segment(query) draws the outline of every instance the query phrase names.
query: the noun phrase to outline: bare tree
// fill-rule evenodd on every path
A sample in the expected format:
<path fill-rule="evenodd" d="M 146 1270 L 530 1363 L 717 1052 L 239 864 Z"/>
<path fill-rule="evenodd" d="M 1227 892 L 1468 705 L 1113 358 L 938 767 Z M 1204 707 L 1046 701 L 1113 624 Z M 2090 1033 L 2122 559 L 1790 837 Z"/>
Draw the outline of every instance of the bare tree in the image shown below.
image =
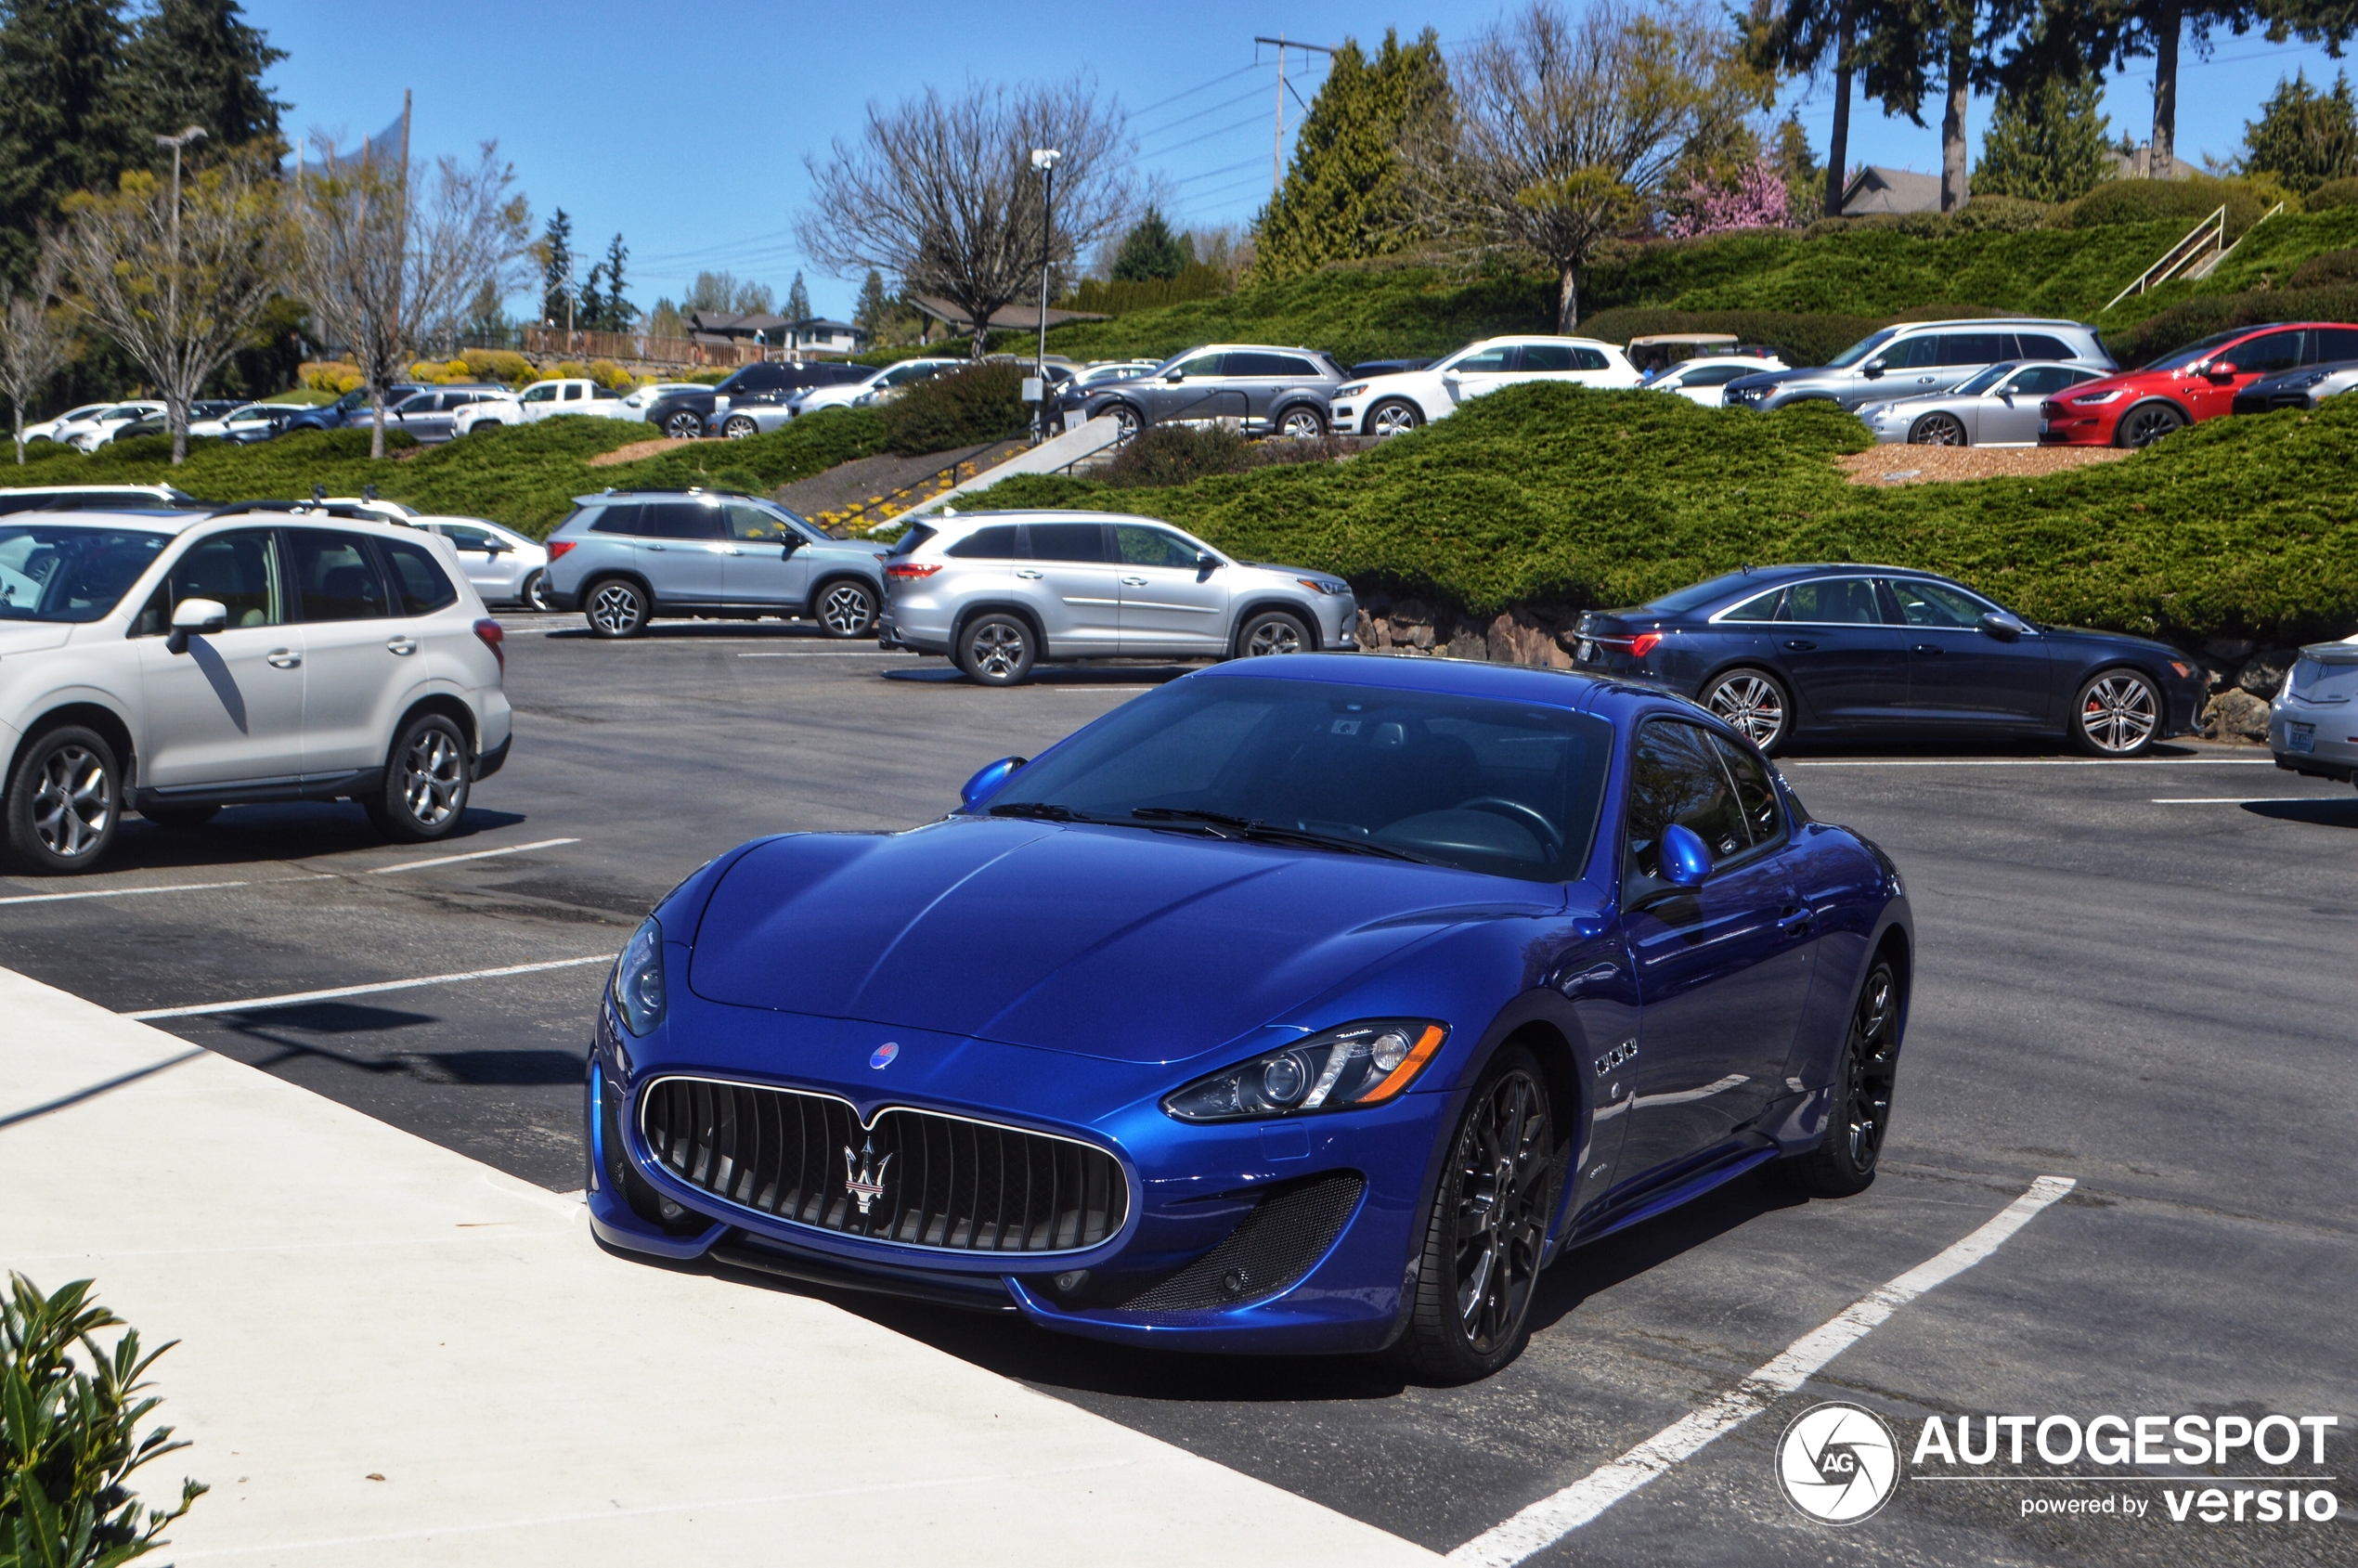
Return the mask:
<path fill-rule="evenodd" d="M 0 278 L 0 390 L 10 401 L 18 463 L 25 462 L 24 413 L 26 405 L 66 363 L 71 341 L 71 325 L 59 298 L 62 292 L 62 256 L 53 235 L 42 235 L 32 274 L 22 292 L 5 278 Z"/>
<path fill-rule="evenodd" d="M 981 84 L 951 100 L 933 88 L 891 109 L 870 103 L 863 130 L 855 141 L 834 140 L 827 157 L 805 159 L 814 185 L 811 205 L 797 218 L 797 232 L 804 253 L 840 277 L 857 277 L 871 267 L 899 279 L 904 292 L 934 294 L 954 305 L 973 324 L 975 356 L 983 355 L 991 316 L 1039 288 L 1043 247 L 1043 181 L 1031 166 L 1032 149 L 1059 149 L 1049 253 L 1055 271 L 1069 272 L 1074 256 L 1115 230 L 1134 203 L 1125 117 L 1116 102 L 1100 102 L 1088 80 L 1016 88 Z"/>
<path fill-rule="evenodd" d="M 1683 0 L 1640 8 L 1622 0 L 1594 0 L 1574 22 L 1542 0 L 1481 36 L 1451 67 L 1452 98 L 1405 131 L 1402 147 L 1406 192 L 1421 224 L 1473 253 L 1502 253 L 1537 258 L 1559 274 L 1558 330 L 1568 332 L 1578 323 L 1578 275 L 1601 242 L 1639 217 L 1698 136 L 1723 118 L 1730 90 L 1751 90 L 1756 78 L 1735 58 L 1717 15 Z"/>
<path fill-rule="evenodd" d="M 319 335 L 346 344 L 369 390 L 374 412 L 371 456 L 384 456 L 384 406 L 391 384 L 424 345 L 454 338 L 487 289 L 500 298 L 525 282 L 520 267 L 529 250 L 529 208 L 523 195 L 512 193 L 513 169 L 499 159 L 496 142 L 485 142 L 472 166 L 445 155 L 416 195 L 406 189 L 401 167 L 367 154 L 343 159 L 327 140 L 320 172 L 301 174 L 296 202 L 300 282 Z"/>
<path fill-rule="evenodd" d="M 154 384 L 166 408 L 175 465 L 186 457 L 188 406 L 207 379 L 251 340 L 269 304 L 285 289 L 291 251 L 282 189 L 266 143 L 235 151 L 187 179 L 175 208 L 172 184 L 142 170 L 125 173 L 116 192 L 80 192 L 69 198 L 59 244 L 71 305 L 113 339 Z"/>

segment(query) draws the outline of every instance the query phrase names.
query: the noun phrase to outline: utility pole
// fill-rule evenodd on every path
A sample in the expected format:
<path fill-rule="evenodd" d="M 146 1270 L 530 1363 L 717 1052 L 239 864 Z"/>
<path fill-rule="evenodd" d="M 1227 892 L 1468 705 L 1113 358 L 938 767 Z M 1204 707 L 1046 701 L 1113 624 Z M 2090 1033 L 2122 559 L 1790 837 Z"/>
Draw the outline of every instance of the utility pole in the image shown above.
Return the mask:
<path fill-rule="evenodd" d="M 181 163 L 183 148 L 207 136 L 205 128 L 191 124 L 175 136 L 156 136 L 157 145 L 170 147 L 173 156 L 171 240 L 172 254 L 167 291 L 167 322 L 171 332 L 176 336 L 180 330 L 176 302 L 178 276 L 182 268 L 181 228 Z M 168 419 L 175 443 L 175 460 L 185 455 L 186 405 L 176 408 L 168 407 Z"/>
<path fill-rule="evenodd" d="M 1277 84 L 1275 133 L 1273 139 L 1273 171 L 1272 201 L 1276 200 L 1281 187 L 1283 165 L 1283 107 L 1288 90 L 1285 78 L 1285 50 L 1289 47 L 1325 54 L 1331 58 L 1335 50 L 1326 46 L 1289 40 L 1281 33 L 1276 38 L 1255 36 L 1256 45 L 1268 44 L 1277 47 Z"/>
<path fill-rule="evenodd" d="M 1054 168 L 1062 154 L 1058 149 L 1034 149 L 1030 156 L 1032 166 L 1043 174 L 1044 183 L 1043 240 L 1037 360 L 1035 373 L 1039 382 L 1041 397 L 1039 418 L 1042 441 L 1050 438 L 1049 411 L 1051 407 L 1045 368 L 1045 341 L 1052 254 Z"/>

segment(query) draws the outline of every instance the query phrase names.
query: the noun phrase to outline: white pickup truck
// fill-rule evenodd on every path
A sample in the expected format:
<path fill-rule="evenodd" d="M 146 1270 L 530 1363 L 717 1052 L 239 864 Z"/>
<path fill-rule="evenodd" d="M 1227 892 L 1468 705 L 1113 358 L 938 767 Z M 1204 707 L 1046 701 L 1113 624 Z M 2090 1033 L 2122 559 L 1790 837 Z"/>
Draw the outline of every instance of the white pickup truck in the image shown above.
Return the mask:
<path fill-rule="evenodd" d="M 642 419 L 641 412 L 626 406 L 620 394 L 591 380 L 568 378 L 536 382 L 512 395 L 491 397 L 462 408 L 453 422 L 453 437 L 461 437 L 487 424 L 516 425 L 564 415 L 587 415 L 628 420 Z"/>

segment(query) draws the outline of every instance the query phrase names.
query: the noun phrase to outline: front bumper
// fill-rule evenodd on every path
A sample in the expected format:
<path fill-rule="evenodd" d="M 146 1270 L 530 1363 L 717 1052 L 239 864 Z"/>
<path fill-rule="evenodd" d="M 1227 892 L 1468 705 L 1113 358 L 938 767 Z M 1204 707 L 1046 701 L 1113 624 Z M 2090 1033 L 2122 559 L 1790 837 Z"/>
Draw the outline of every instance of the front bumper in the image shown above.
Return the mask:
<path fill-rule="evenodd" d="M 837 1289 L 877 1290 L 959 1306 L 1016 1310 L 1042 1328 L 1112 1341 L 1226 1353 L 1355 1353 L 1381 1349 L 1396 1336 L 1416 1250 L 1412 1242 L 1449 1094 L 1411 1092 L 1385 1108 L 1291 1122 L 1185 1125 L 1162 1114 L 1157 1098 L 1189 1069 L 1137 1067 L 915 1031 L 707 1004 L 677 987 L 674 1015 L 647 1038 L 624 1040 L 610 1005 L 602 1005 L 585 1087 L 590 1225 L 608 1247 L 677 1260 L 706 1257 Z M 638 1121 L 644 1087 L 656 1077 L 680 1072 L 843 1097 L 865 1119 L 899 1106 L 1078 1138 L 1115 1156 L 1129 1183 L 1129 1211 L 1118 1233 L 1094 1249 L 1053 1253 L 991 1253 L 893 1244 L 796 1223 L 716 1197 L 654 1159 Z M 1322 1249 L 1292 1260 L 1285 1276 L 1254 1284 L 1245 1264 L 1235 1305 L 1218 1299 L 1230 1284 L 1222 1263 L 1257 1212 L 1315 1191 L 1341 1218 Z M 867 1063 L 885 1032 L 900 1043 L 889 1082 Z M 1092 1102 L 1121 1104 L 1094 1114 Z"/>

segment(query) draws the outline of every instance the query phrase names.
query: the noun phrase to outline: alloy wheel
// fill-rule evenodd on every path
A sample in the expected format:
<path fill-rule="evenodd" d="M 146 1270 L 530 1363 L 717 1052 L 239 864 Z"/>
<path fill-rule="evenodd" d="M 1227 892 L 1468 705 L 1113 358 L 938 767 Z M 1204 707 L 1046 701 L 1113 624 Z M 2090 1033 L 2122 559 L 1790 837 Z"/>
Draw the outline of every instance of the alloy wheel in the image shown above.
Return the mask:
<path fill-rule="evenodd" d="M 549 611 L 551 607 L 545 573 L 536 572 L 527 581 L 523 596 L 525 605 L 531 610 L 544 612 Z"/>
<path fill-rule="evenodd" d="M 2140 750 L 2154 734 L 2157 721 L 2157 702 L 2152 687 L 2139 676 L 2118 671 L 2092 682 L 2081 702 L 2079 724 L 2090 744 L 2102 753 L 2125 754 Z"/>
<path fill-rule="evenodd" d="M 102 758 L 86 747 L 71 743 L 58 747 L 45 762 L 30 806 L 33 830 L 43 847 L 61 859 L 75 859 L 90 852 L 103 841 L 116 810 L 114 783 Z"/>
<path fill-rule="evenodd" d="M 694 439 L 702 434 L 702 419 L 691 411 L 683 410 L 675 413 L 667 418 L 664 426 L 665 434 L 673 439 Z"/>
<path fill-rule="evenodd" d="M 735 417 L 725 422 L 722 433 L 725 438 L 735 440 L 749 438 L 758 433 L 758 427 L 752 419 L 745 417 Z"/>
<path fill-rule="evenodd" d="M 410 816 L 421 826 L 437 827 L 452 816 L 466 782 L 464 758 L 447 732 L 432 727 L 419 733 L 401 759 L 400 770 L 405 806 Z"/>
<path fill-rule="evenodd" d="M 1249 631 L 1244 647 L 1245 655 L 1249 657 L 1301 653 L 1304 643 L 1300 628 L 1289 620 L 1273 616 L 1255 625 Z"/>
<path fill-rule="evenodd" d="M 1765 750 L 1782 734 L 1787 717 L 1783 694 L 1768 677 L 1741 672 L 1722 680 L 1710 691 L 1704 706 Z"/>
<path fill-rule="evenodd" d="M 1839 1104 L 1844 1108 L 1845 1123 L 1836 1133 L 1844 1141 L 1852 1168 L 1862 1174 L 1872 1172 L 1888 1127 L 1897 1068 L 1896 983 L 1890 969 L 1877 965 L 1855 1007 L 1842 1061 Z"/>
<path fill-rule="evenodd" d="M 600 630 L 610 636 L 622 636 L 636 628 L 642 616 L 640 601 L 636 591 L 625 585 L 611 583 L 603 586 L 593 595 L 589 616 Z"/>
<path fill-rule="evenodd" d="M 1320 437 L 1325 434 L 1324 423 L 1315 412 L 1307 409 L 1296 409 L 1289 412 L 1280 422 L 1279 433 L 1282 437 L 1292 439 L 1311 439 Z"/>
<path fill-rule="evenodd" d="M 1025 661 L 1025 641 L 1019 629 L 1001 621 L 992 621 L 978 628 L 969 642 L 969 660 L 974 674 L 986 679 L 1010 680 L 1022 670 Z"/>
<path fill-rule="evenodd" d="M 2123 437 L 2128 447 L 2144 448 L 2175 431 L 2183 421 L 2174 410 L 2165 406 L 2152 405 L 2131 411 L 2124 422 Z"/>
<path fill-rule="evenodd" d="M 1967 445 L 1963 425 L 1953 415 L 1934 412 L 1918 421 L 1910 433 L 1909 443 L 1945 447 L 1962 447 Z"/>
<path fill-rule="evenodd" d="M 1406 403 L 1391 402 L 1379 406 L 1372 417 L 1373 433 L 1380 437 L 1387 437 L 1413 431 L 1419 422 L 1415 412 Z"/>
<path fill-rule="evenodd" d="M 1117 427 L 1117 445 L 1129 443 L 1139 434 L 1143 424 L 1140 415 L 1134 409 L 1125 405 L 1117 405 L 1108 412 L 1115 420 Z"/>
<path fill-rule="evenodd" d="M 854 584 L 843 583 L 837 585 L 827 593 L 822 604 L 821 622 L 831 634 L 842 637 L 854 637 L 868 629 L 874 619 L 872 597 L 867 590 Z"/>
<path fill-rule="evenodd" d="M 1458 1167 L 1458 1199 L 1452 1245 L 1454 1270 L 1451 1280 L 1458 1323 L 1469 1345 L 1479 1354 L 1488 1354 L 1519 1331 L 1539 1268 L 1553 1156 L 1544 1096 L 1531 1075 L 1518 1068 L 1501 1077 L 1465 1124 L 1453 1157 Z"/>

